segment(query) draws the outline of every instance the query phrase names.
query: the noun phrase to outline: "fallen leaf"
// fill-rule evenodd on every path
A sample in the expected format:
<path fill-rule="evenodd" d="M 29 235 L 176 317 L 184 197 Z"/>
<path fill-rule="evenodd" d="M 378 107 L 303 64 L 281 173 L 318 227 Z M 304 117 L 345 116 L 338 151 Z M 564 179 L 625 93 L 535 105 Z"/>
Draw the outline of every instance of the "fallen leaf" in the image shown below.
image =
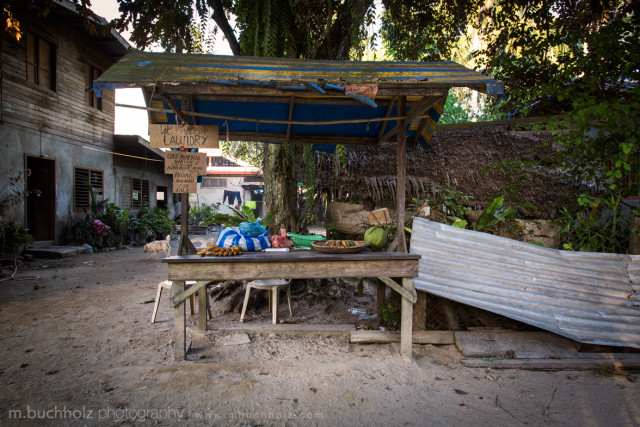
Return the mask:
<path fill-rule="evenodd" d="M 468 392 L 458 389 L 454 389 L 455 392 L 460 395 L 467 395 L 468 393 Z"/>
<path fill-rule="evenodd" d="M 264 372 L 260 372 L 259 375 L 268 375 L 268 373 L 263 371 Z"/>

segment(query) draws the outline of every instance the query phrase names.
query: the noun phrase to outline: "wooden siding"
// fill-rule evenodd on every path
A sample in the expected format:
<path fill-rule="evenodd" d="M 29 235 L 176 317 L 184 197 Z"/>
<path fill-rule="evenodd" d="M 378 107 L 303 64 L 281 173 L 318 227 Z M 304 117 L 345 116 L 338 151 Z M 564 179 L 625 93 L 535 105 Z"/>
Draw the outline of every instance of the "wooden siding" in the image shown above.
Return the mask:
<path fill-rule="evenodd" d="M 85 73 L 88 64 L 105 71 L 111 64 L 111 60 L 101 55 L 101 51 L 79 31 L 74 28 L 70 28 L 63 22 L 53 18 L 45 21 L 23 20 L 21 26 L 25 32 L 31 31 L 56 45 L 56 88 L 55 92 L 36 85 L 27 81 L 27 60 L 26 37 L 19 41 L 12 39 L 4 31 L 1 39 L 2 63 L 2 118 L 4 123 L 22 126 L 110 150 L 113 146 L 113 139 L 115 112 L 115 91 L 103 91 L 102 111 L 88 105 L 86 93 Z"/>

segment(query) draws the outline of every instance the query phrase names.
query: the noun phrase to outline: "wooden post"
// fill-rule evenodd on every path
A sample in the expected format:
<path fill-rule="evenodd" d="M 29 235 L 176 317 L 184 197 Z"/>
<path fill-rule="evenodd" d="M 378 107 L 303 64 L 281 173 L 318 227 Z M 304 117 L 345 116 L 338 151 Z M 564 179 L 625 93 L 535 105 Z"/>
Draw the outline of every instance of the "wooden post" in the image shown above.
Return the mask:
<path fill-rule="evenodd" d="M 395 241 L 397 245 L 396 252 L 407 252 L 407 246 L 404 229 L 405 217 L 406 180 L 406 124 L 404 119 L 398 120 L 397 141 L 397 171 L 396 190 L 397 204 L 396 227 L 396 236 Z M 406 96 L 400 96 L 398 103 L 398 116 L 406 116 Z"/>
<path fill-rule="evenodd" d="M 207 304 L 207 289 L 206 285 L 198 290 L 198 328 L 202 331 L 206 331 L 207 327 L 207 315 L 208 311 Z"/>
<path fill-rule="evenodd" d="M 412 331 L 413 303 L 402 297 L 401 302 L 401 353 L 402 356 L 412 358 Z M 403 278 L 402 283 L 403 287 L 413 294 L 414 291 L 413 278 Z"/>
<path fill-rule="evenodd" d="M 179 244 L 178 255 L 182 255 L 195 254 L 197 251 L 194 246 L 192 242 L 188 239 L 188 222 L 189 208 L 188 193 L 181 193 L 180 197 L 181 199 L 181 232 Z"/>
<path fill-rule="evenodd" d="M 413 330 L 426 330 L 426 317 L 427 297 L 426 292 L 418 291 L 417 294 L 417 299 L 414 305 L 413 310 Z"/>
<path fill-rule="evenodd" d="M 185 360 L 186 356 L 186 324 L 185 301 L 183 301 L 174 307 L 174 316 L 175 356 L 175 361 Z M 185 290 L 185 281 L 173 281 L 172 292 L 172 297 L 179 295 Z"/>

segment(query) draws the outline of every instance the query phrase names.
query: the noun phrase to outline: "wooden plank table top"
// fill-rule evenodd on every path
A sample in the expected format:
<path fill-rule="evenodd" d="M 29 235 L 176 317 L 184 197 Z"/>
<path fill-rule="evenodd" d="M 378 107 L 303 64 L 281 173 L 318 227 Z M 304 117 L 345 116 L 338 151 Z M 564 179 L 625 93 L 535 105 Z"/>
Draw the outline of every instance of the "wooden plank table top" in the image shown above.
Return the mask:
<path fill-rule="evenodd" d="M 401 354 L 411 357 L 412 333 L 412 311 L 414 291 L 413 278 L 418 275 L 418 263 L 421 255 L 407 253 L 366 251 L 353 254 L 332 254 L 322 253 L 312 250 L 295 250 L 287 252 L 245 252 L 240 256 L 218 257 L 204 257 L 196 255 L 187 255 L 173 256 L 162 259 L 168 266 L 168 279 L 173 282 L 172 301 L 174 308 L 176 343 L 175 355 L 177 360 L 184 359 L 186 351 L 185 299 L 190 295 L 205 287 L 209 281 L 272 279 L 280 278 L 300 279 L 352 277 L 381 277 L 384 283 L 399 291 L 403 297 L 401 308 L 402 323 L 401 328 Z M 199 321 L 199 329 L 206 330 L 206 316 Z M 198 282 L 185 291 L 185 281 Z M 402 285 L 395 283 L 390 277 L 402 278 Z M 199 305 L 206 303 L 206 299 L 199 298 Z M 207 308 L 199 307 L 200 312 Z"/>

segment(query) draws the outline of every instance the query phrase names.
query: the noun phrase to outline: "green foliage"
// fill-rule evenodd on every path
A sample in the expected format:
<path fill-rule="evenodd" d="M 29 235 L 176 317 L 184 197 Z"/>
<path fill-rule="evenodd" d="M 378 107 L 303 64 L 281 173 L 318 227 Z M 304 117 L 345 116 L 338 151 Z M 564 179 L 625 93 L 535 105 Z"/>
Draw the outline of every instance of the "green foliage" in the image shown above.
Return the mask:
<path fill-rule="evenodd" d="M 592 252 L 621 253 L 628 253 L 630 231 L 630 217 L 622 208 L 621 198 L 619 194 L 615 195 L 609 194 L 596 197 L 583 194 L 578 199 L 578 206 L 575 210 L 564 206 L 560 211 L 557 222 L 561 227 L 561 242 L 564 249 Z"/>
<path fill-rule="evenodd" d="M 213 216 L 217 214 L 217 210 L 213 206 L 204 204 L 198 207 L 194 207 L 189 210 L 189 223 L 191 224 L 198 225 L 202 223 L 209 217 Z"/>
<path fill-rule="evenodd" d="M 381 308 L 381 317 L 385 325 L 389 327 L 397 327 L 400 323 L 400 310 L 398 306 L 389 298 Z"/>
<path fill-rule="evenodd" d="M 384 41 L 383 45 L 395 60 L 416 61 L 441 61 L 450 59 L 456 42 L 460 39 L 467 27 L 468 23 L 474 19 L 484 2 L 476 0 L 438 1 L 422 0 L 382 0 L 385 8 L 382 18 L 381 33 Z"/>
<path fill-rule="evenodd" d="M 72 228 L 74 239 L 98 249 L 115 247 L 121 244 L 136 242 L 137 243 L 144 243 L 151 239 L 164 239 L 173 229 L 175 224 L 168 211 L 157 207 L 153 208 L 147 205 L 143 206 L 138 212 L 134 214 L 120 208 L 114 204 L 100 198 L 91 185 L 87 183 L 91 199 L 89 210 L 85 211 L 85 218 L 74 222 Z M 98 220 L 108 226 L 109 230 L 100 235 L 93 227 L 93 220 Z"/>
<path fill-rule="evenodd" d="M 262 143 L 254 142 L 230 141 L 220 141 L 220 148 L 223 154 L 243 161 L 248 163 L 255 167 L 261 168 L 264 160 L 264 149 Z M 220 129 L 221 137 L 224 137 L 225 129 Z"/>
<path fill-rule="evenodd" d="M 21 225 L 13 221 L 0 221 L 0 254 L 5 254 L 14 256 L 18 255 L 17 251 L 24 245 L 29 243 L 33 243 L 34 240 L 30 233 Z"/>
<path fill-rule="evenodd" d="M 227 206 L 232 210 L 232 214 L 227 214 L 217 213 L 207 218 L 202 224 L 205 225 L 222 224 L 223 227 L 238 227 L 240 223 L 247 222 L 251 223 L 258 222 L 265 227 L 269 227 L 273 220 L 274 216 L 273 212 L 269 212 L 264 218 L 256 218 L 252 209 L 245 205 L 239 210 L 231 206 Z"/>
<path fill-rule="evenodd" d="M 462 88 L 451 88 L 447 97 L 443 113 L 438 122 L 443 124 L 498 120 L 505 118 L 505 113 L 499 112 L 499 105 L 495 99 L 490 99 L 485 96 L 479 96 L 470 89 Z"/>

